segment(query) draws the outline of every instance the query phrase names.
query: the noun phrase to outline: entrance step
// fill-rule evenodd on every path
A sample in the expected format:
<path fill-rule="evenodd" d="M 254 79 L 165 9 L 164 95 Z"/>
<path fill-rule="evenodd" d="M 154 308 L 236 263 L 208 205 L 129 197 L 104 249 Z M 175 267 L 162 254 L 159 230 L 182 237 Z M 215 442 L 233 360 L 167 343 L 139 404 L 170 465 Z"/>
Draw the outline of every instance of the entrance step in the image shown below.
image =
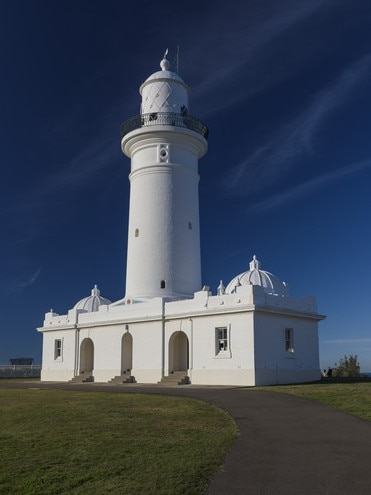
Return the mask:
<path fill-rule="evenodd" d="M 183 385 L 190 384 L 190 380 L 186 372 L 184 371 L 175 371 L 166 376 L 165 375 L 159 383 L 158 381 L 158 384 L 165 385 Z"/>
<path fill-rule="evenodd" d="M 116 376 L 110 380 L 109 381 L 108 383 L 115 384 L 131 383 L 135 383 L 135 377 L 131 375 L 131 371 L 129 370 L 124 372 L 120 375 Z"/>
<path fill-rule="evenodd" d="M 81 383 L 94 382 L 94 376 L 92 375 L 92 371 L 84 371 L 86 372 L 82 372 L 80 375 L 76 376 L 70 380 L 68 381 L 71 383 Z"/>

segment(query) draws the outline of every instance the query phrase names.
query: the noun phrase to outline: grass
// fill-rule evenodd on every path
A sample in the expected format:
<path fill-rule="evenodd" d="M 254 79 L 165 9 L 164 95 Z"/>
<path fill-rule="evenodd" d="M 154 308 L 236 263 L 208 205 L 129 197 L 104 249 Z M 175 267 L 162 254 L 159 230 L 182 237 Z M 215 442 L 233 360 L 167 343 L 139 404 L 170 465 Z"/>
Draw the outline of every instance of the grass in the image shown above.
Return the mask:
<path fill-rule="evenodd" d="M 0 393 L 0 448 L 2 459 L 0 466 L 0 494 L 5 495 L 106 495 L 195 495 L 202 494 L 215 472 L 222 463 L 237 433 L 237 429 L 232 419 L 222 411 L 210 405 L 190 399 L 159 396 L 52 390 L 12 390 L 2 389 Z"/>
<path fill-rule="evenodd" d="M 315 401 L 347 412 L 360 417 L 371 422 L 371 382 L 359 383 L 330 383 L 322 382 L 317 384 L 309 384 L 259 387 L 253 390 L 259 390 L 279 392 L 294 395 Z"/>
<path fill-rule="evenodd" d="M 0 393 L 0 446 L 2 458 L 0 465 L 0 494 L 5 495 L 130 495 L 200 495 L 204 492 L 213 475 L 222 463 L 237 433 L 236 425 L 229 416 L 213 406 L 190 399 L 162 396 L 32 389 L 24 390 L 2 389 Z M 322 382 L 317 384 L 310 384 L 258 387 L 250 390 L 260 390 L 291 394 L 344 410 L 371 422 L 371 383 L 344 383 Z"/>

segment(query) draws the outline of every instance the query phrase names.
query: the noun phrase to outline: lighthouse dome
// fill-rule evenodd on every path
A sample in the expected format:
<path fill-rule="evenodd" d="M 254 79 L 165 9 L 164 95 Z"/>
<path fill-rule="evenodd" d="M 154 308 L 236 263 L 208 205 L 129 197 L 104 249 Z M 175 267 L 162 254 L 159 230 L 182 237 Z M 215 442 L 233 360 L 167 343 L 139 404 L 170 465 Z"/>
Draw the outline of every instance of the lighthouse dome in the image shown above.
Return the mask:
<path fill-rule="evenodd" d="M 238 275 L 230 281 L 225 290 L 225 294 L 233 294 L 238 286 L 249 285 L 257 285 L 262 287 L 264 291 L 268 294 L 283 296 L 288 296 L 289 292 L 288 285 L 280 280 L 274 275 L 267 271 L 261 270 L 261 266 L 255 255 L 250 263 L 249 270 Z"/>
<path fill-rule="evenodd" d="M 91 295 L 82 299 L 76 303 L 73 309 L 77 309 L 84 310 L 90 312 L 98 311 L 100 305 L 107 305 L 112 304 L 110 300 L 101 296 L 100 297 L 100 292 L 96 284 L 91 292 Z"/>
<path fill-rule="evenodd" d="M 167 70 L 168 69 L 164 69 L 160 71 L 158 71 L 149 76 L 146 80 L 142 85 L 140 89 L 140 90 L 147 84 L 156 80 L 161 79 L 172 80 L 177 81 L 187 87 L 187 86 L 179 75 L 174 72 Z"/>
<path fill-rule="evenodd" d="M 147 78 L 140 88 L 140 94 L 142 95 L 141 114 L 152 114 L 154 119 L 157 113 L 176 113 L 184 116 L 189 113 L 189 99 L 188 101 L 189 88 L 180 77 L 176 73 L 169 70 L 170 66 L 170 62 L 166 58 L 168 51 L 167 49 L 160 63 L 161 70 L 156 72 Z"/>

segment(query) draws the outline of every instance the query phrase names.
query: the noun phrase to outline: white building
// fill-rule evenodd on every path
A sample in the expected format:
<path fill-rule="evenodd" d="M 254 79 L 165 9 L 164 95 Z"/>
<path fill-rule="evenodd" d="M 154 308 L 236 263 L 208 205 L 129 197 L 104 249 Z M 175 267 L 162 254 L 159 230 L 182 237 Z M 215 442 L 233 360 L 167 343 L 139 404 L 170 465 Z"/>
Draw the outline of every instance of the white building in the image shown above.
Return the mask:
<path fill-rule="evenodd" d="M 176 382 L 213 385 L 256 385 L 310 381 L 320 379 L 318 339 L 318 322 L 325 317 L 318 314 L 314 297 L 296 299 L 289 297 L 287 286 L 270 273 L 262 270 L 255 255 L 248 270 L 237 276 L 225 287 L 221 281 L 215 296 L 201 284 L 198 184 L 198 161 L 207 151 L 207 127 L 189 113 L 188 86 L 171 70 L 165 55 L 159 71 L 150 76 L 140 87 L 142 98 L 140 115 L 129 120 L 122 126 L 122 150 L 131 160 L 126 296 L 114 303 L 102 297 L 96 285 L 89 297 L 82 299 L 65 315 L 46 313 L 43 326 L 38 329 L 43 335 L 42 381 L 133 381 L 140 383 Z"/>

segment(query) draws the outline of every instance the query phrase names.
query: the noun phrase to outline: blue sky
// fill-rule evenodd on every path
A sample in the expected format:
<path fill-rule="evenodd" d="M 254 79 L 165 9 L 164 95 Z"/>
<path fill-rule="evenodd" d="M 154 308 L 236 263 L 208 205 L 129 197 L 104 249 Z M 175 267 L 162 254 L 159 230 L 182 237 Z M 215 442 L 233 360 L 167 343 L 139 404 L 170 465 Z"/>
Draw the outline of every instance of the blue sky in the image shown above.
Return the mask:
<path fill-rule="evenodd" d="M 221 278 L 226 285 L 235 275 L 246 270 L 254 253 L 265 268 L 289 284 L 292 296 L 316 295 L 319 311 L 328 316 L 320 325 L 321 368 L 332 365 L 345 354 L 357 354 L 363 371 L 371 371 L 371 330 L 369 321 L 371 265 L 370 205 L 371 159 L 370 119 L 371 113 L 371 3 L 367 0 L 275 0 L 159 2 L 14 0 L 0 4 L 1 107 L 0 134 L 1 155 L 0 208 L 2 231 L 0 275 L 2 324 L 1 328 L 0 363 L 6 364 L 10 357 L 30 356 L 41 362 L 41 336 L 35 331 L 50 308 L 63 315 L 97 283 L 103 296 L 115 301 L 125 295 L 126 242 L 129 193 L 129 161 L 120 150 L 120 125 L 140 111 L 139 85 L 157 69 L 166 47 L 173 65 L 179 45 L 179 73 L 191 88 L 191 113 L 205 122 L 210 130 L 208 154 L 200 161 L 200 198 L 203 283 L 215 290 Z"/>

